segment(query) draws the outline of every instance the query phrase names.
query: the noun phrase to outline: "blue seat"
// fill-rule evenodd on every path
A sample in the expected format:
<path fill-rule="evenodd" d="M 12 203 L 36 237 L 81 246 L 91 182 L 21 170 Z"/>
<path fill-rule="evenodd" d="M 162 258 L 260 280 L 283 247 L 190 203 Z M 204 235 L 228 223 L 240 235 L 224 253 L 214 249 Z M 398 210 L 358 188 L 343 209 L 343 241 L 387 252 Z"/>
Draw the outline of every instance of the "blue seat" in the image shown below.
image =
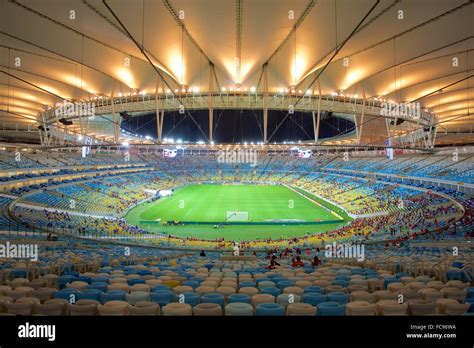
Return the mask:
<path fill-rule="evenodd" d="M 271 282 L 272 281 L 271 279 L 266 277 L 261 277 L 263 278 L 258 278 L 255 280 L 256 284 L 258 284 L 263 281 L 267 281 Z"/>
<path fill-rule="evenodd" d="M 150 275 L 153 273 L 149 270 L 138 270 L 137 273 L 141 276 Z"/>
<path fill-rule="evenodd" d="M 305 288 L 304 289 L 304 293 L 315 293 L 324 294 L 325 290 L 325 289 L 319 286 L 309 286 Z"/>
<path fill-rule="evenodd" d="M 338 285 L 344 287 L 348 287 L 349 285 L 349 281 L 345 280 L 337 280 L 337 279 L 332 282 L 332 285 Z"/>
<path fill-rule="evenodd" d="M 57 291 L 53 293 L 53 298 L 58 299 L 64 299 L 68 301 L 71 301 L 72 298 L 75 298 L 77 301 L 77 295 L 79 292 L 78 290 L 70 288 L 66 288 L 68 289 L 63 289 L 59 291 Z M 74 294 L 74 296 L 71 296 L 71 294 Z"/>
<path fill-rule="evenodd" d="M 100 276 L 96 277 L 91 280 L 91 284 L 94 283 L 99 282 L 103 282 L 108 284 L 110 278 L 105 276 Z"/>
<path fill-rule="evenodd" d="M 474 287 L 469 287 L 468 289 L 467 287 L 468 294 L 467 292 L 467 296 L 468 300 L 470 298 L 474 298 Z"/>
<path fill-rule="evenodd" d="M 281 289 L 282 290 L 287 287 L 293 286 L 295 283 L 294 281 L 288 280 L 282 280 L 284 281 L 280 281 L 277 283 L 277 287 Z"/>
<path fill-rule="evenodd" d="M 269 274 L 265 276 L 267 277 L 265 278 L 268 278 L 272 280 L 270 281 L 276 282 L 275 279 L 276 278 L 281 278 L 283 279 L 278 279 L 278 281 L 281 280 L 285 279 L 280 276 L 281 275 L 275 274 Z"/>
<path fill-rule="evenodd" d="M 59 277 L 58 276 L 58 281 L 59 289 L 63 289 L 66 285 L 66 284 L 71 283 L 76 279 L 76 277 L 72 275 L 63 275 Z"/>
<path fill-rule="evenodd" d="M 447 273 L 447 279 L 450 280 L 462 280 L 462 271 L 460 270 L 448 270 Z"/>
<path fill-rule="evenodd" d="M 198 286 L 199 288 L 200 282 L 193 280 L 188 280 L 183 282 L 182 281 L 182 285 L 187 286 L 189 286 L 193 288 L 194 291 Z"/>
<path fill-rule="evenodd" d="M 239 283 L 239 288 L 250 287 L 255 287 L 255 282 L 251 281 L 244 281 Z"/>
<path fill-rule="evenodd" d="M 100 301 L 101 303 L 105 303 L 111 301 L 125 301 L 126 297 L 126 292 L 122 290 L 112 290 L 105 293 L 102 293 L 100 297 Z"/>
<path fill-rule="evenodd" d="M 112 269 L 112 268 L 104 265 L 108 264 L 104 262 L 102 262 L 101 266 L 103 266 L 96 271 L 99 273 L 109 273 L 109 275 L 112 270 L 115 270 L 120 268 L 116 268 Z"/>
<path fill-rule="evenodd" d="M 166 290 L 172 290 L 170 289 L 172 288 L 167 285 L 163 285 L 159 284 L 161 285 L 156 285 L 151 288 L 151 292 Z"/>
<path fill-rule="evenodd" d="M 278 276 L 273 277 L 272 280 L 274 282 L 278 284 L 278 282 L 286 280 L 286 278 L 282 277 L 278 275 Z"/>
<path fill-rule="evenodd" d="M 212 303 L 219 304 L 222 308 L 224 305 L 224 295 L 216 293 L 206 293 L 208 294 L 204 294 L 201 298 L 201 303 Z"/>
<path fill-rule="evenodd" d="M 281 290 L 279 288 L 275 287 L 266 287 L 261 289 L 261 294 L 268 294 L 272 295 L 276 297 L 281 293 Z"/>
<path fill-rule="evenodd" d="M 100 301 L 102 293 L 102 291 L 94 289 L 90 289 L 86 290 L 77 294 L 76 296 L 76 300 L 85 299 Z"/>
<path fill-rule="evenodd" d="M 311 292 L 303 295 L 303 302 L 306 303 L 310 304 L 314 306 L 315 306 L 326 301 L 327 301 L 327 296 L 315 292 Z"/>
<path fill-rule="evenodd" d="M 76 281 L 80 281 L 85 282 L 89 284 L 91 284 L 91 277 L 87 276 L 80 276 L 76 278 Z"/>
<path fill-rule="evenodd" d="M 350 275 L 337 275 L 335 279 L 336 280 L 342 280 L 349 281 L 351 279 Z"/>
<path fill-rule="evenodd" d="M 136 278 L 132 278 L 127 280 L 128 285 L 131 286 L 138 284 L 145 284 L 145 280 L 144 279 Z"/>
<path fill-rule="evenodd" d="M 347 294 L 340 292 L 333 292 L 328 294 L 328 301 L 331 302 L 336 302 L 340 304 L 347 304 L 349 301 L 349 294 Z"/>
<path fill-rule="evenodd" d="M 187 277 L 185 278 L 189 279 L 193 278 L 193 275 L 189 273 L 182 271 L 178 272 L 177 272 L 180 276 Z"/>
<path fill-rule="evenodd" d="M 388 285 L 392 283 L 400 282 L 400 279 L 399 279 L 395 277 L 387 277 L 389 278 L 385 278 L 384 283 L 384 288 L 387 289 Z"/>
<path fill-rule="evenodd" d="M 103 292 L 105 292 L 107 288 L 108 284 L 104 282 L 94 282 L 86 287 L 88 288 L 86 289 L 94 289 L 99 290 Z"/>
<path fill-rule="evenodd" d="M 191 305 L 193 307 L 200 303 L 200 298 L 199 294 L 192 292 L 183 292 L 185 293 L 180 294 L 184 296 L 184 303 Z M 177 299 L 178 303 L 179 301 L 179 296 Z"/>
<path fill-rule="evenodd" d="M 228 297 L 228 303 L 240 302 L 245 303 L 251 304 L 251 297 L 245 294 L 233 294 Z"/>
<path fill-rule="evenodd" d="M 80 273 L 77 271 L 72 271 L 72 269 L 73 265 L 69 264 L 70 265 L 64 265 L 63 271 L 62 275 L 67 275 L 72 276 L 76 278 L 80 276 Z"/>
<path fill-rule="evenodd" d="M 345 305 L 342 305 L 336 302 L 323 302 L 317 305 L 317 315 L 322 316 L 344 316 L 345 314 Z"/>
<path fill-rule="evenodd" d="M 259 304 L 256 308 L 256 315 L 259 316 L 283 316 L 284 314 L 284 307 L 279 304 L 275 303 L 261 303 L 263 304 Z"/>
<path fill-rule="evenodd" d="M 18 278 L 27 278 L 27 270 L 25 269 L 16 269 L 12 270 L 9 276 L 13 279 Z"/>
<path fill-rule="evenodd" d="M 157 303 L 161 306 L 167 305 L 173 301 L 173 292 L 170 290 L 158 290 L 150 293 L 151 299 L 151 301 Z"/>

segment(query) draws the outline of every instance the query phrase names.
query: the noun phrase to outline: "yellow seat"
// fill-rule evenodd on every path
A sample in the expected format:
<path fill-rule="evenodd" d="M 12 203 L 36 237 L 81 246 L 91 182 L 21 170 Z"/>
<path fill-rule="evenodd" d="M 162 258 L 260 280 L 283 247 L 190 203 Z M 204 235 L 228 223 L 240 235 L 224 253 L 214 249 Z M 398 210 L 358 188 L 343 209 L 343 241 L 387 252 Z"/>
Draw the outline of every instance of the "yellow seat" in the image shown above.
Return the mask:
<path fill-rule="evenodd" d="M 177 280 L 171 279 L 169 280 L 164 280 L 162 284 L 165 285 L 166 285 L 172 288 L 176 287 L 181 285 L 181 282 Z"/>

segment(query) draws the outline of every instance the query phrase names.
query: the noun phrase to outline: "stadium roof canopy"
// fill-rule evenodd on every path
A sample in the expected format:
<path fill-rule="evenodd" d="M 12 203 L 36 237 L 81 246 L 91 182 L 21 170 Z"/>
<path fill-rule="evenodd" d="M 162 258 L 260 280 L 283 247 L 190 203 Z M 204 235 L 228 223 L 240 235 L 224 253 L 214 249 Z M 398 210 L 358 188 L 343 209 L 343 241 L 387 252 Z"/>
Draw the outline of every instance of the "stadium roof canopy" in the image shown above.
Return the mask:
<path fill-rule="evenodd" d="M 438 115 L 442 132 L 462 133 L 463 141 L 473 137 L 474 118 L 472 114 L 474 85 L 474 2 L 467 0 L 418 0 L 414 1 L 372 0 L 105 0 L 0 0 L 0 125 L 11 128 L 19 124 L 37 124 L 37 113 L 64 99 L 79 100 L 101 96 L 108 97 L 133 93 L 150 94 L 180 91 L 185 88 L 196 93 L 236 89 L 276 93 L 294 88 L 297 92 L 328 95 L 339 93 L 371 99 L 381 97 L 398 102 L 418 101 Z"/>

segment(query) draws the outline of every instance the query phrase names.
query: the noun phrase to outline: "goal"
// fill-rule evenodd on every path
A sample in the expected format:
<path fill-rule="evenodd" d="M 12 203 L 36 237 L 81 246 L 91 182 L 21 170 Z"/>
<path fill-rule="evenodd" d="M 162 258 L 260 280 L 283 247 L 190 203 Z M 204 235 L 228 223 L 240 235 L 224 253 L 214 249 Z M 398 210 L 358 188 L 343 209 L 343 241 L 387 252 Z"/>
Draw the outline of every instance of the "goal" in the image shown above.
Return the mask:
<path fill-rule="evenodd" d="M 248 212 L 226 211 L 226 221 L 247 221 L 249 220 L 249 216 Z"/>

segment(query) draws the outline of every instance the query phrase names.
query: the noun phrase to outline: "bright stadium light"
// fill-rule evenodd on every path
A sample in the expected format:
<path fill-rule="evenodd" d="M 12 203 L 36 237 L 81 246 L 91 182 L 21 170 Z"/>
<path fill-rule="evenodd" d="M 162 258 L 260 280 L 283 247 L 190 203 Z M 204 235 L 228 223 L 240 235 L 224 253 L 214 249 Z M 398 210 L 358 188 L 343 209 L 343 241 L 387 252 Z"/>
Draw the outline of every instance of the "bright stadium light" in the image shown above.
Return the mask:
<path fill-rule="evenodd" d="M 129 147 L 129 143 L 127 142 L 122 142 L 122 146 L 125 147 Z"/>
<path fill-rule="evenodd" d="M 147 135 L 146 137 L 145 135 L 145 139 L 149 140 L 152 139 L 151 136 Z"/>
<path fill-rule="evenodd" d="M 254 86 L 253 85 L 250 89 L 250 90 L 252 93 L 256 92 L 256 87 Z"/>
<path fill-rule="evenodd" d="M 181 144 L 182 143 L 182 139 L 177 139 L 176 143 Z"/>

